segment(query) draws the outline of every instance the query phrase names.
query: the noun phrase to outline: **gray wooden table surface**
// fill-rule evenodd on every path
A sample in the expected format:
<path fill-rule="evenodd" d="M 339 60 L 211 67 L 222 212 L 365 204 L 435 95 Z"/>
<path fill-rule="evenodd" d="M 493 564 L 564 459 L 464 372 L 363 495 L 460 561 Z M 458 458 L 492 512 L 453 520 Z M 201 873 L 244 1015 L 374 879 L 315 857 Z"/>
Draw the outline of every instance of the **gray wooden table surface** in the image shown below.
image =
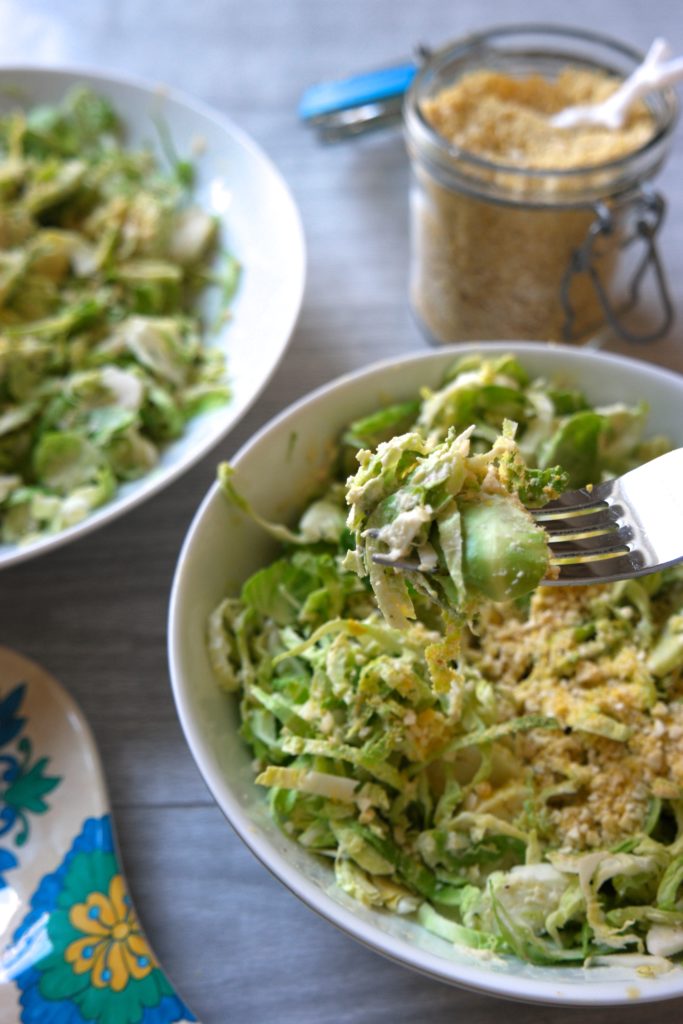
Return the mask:
<path fill-rule="evenodd" d="M 163 965 L 204 1024 L 324 1024 L 467 1020 L 473 1024 L 489 1024 L 503 1015 L 516 1024 L 575 1021 L 673 1024 L 683 1016 L 682 1002 L 602 1011 L 557 1009 L 502 1003 L 427 980 L 369 952 L 303 906 L 257 863 L 231 830 L 206 789 L 184 744 L 171 698 L 165 654 L 165 624 L 170 583 L 181 540 L 199 500 L 212 480 L 216 460 L 230 456 L 247 437 L 288 403 L 338 374 L 388 356 L 425 347 L 411 319 L 406 298 L 408 170 L 400 134 L 391 132 L 342 146 L 323 148 L 295 121 L 296 100 L 307 83 L 379 65 L 408 54 L 416 42 L 438 43 L 477 27 L 533 19 L 593 27 L 645 48 L 655 35 L 667 36 L 677 54 L 683 52 L 683 6 L 679 0 L 528 0 L 523 4 L 510 0 L 341 0 L 0 0 L 0 61 L 85 66 L 138 75 L 181 88 L 225 111 L 264 146 L 286 176 L 301 209 L 309 251 L 308 281 L 301 318 L 285 360 L 264 395 L 228 439 L 182 480 L 121 520 L 68 547 L 5 572 L 0 581 L 0 641 L 42 661 L 78 698 L 96 732 L 109 782 L 122 853 L 140 916 Z M 662 241 L 679 320 L 668 339 L 633 354 L 683 371 L 683 127 L 679 127 L 673 153 L 659 181 L 671 203 Z"/>

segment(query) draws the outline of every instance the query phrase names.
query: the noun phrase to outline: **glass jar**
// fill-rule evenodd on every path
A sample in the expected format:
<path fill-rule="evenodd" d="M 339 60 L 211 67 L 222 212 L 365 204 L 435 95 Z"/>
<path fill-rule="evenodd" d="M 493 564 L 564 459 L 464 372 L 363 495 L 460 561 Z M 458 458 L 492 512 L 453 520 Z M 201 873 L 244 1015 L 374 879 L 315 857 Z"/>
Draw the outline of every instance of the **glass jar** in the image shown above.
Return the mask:
<path fill-rule="evenodd" d="M 666 333 L 673 316 L 655 236 L 664 212 L 664 200 L 648 185 L 667 155 L 678 110 L 674 92 L 669 87 L 651 94 L 645 99 L 653 131 L 640 147 L 608 162 L 548 170 L 494 162 L 451 143 L 434 129 L 425 115 L 425 105 L 473 70 L 488 69 L 517 79 L 537 73 L 550 80 L 567 68 L 597 71 L 624 79 L 642 60 L 642 53 L 593 33 L 548 26 L 503 27 L 475 35 L 428 56 L 406 95 L 403 110 L 405 136 L 413 170 L 411 190 L 411 303 L 426 337 L 436 343 L 490 339 L 514 339 L 586 341 L 603 335 L 605 326 L 634 341 L 651 340 Z M 652 285 L 659 306 L 645 329 L 634 330 L 626 313 L 639 305 L 641 283 Z M 628 263 L 629 282 L 619 282 Z"/>

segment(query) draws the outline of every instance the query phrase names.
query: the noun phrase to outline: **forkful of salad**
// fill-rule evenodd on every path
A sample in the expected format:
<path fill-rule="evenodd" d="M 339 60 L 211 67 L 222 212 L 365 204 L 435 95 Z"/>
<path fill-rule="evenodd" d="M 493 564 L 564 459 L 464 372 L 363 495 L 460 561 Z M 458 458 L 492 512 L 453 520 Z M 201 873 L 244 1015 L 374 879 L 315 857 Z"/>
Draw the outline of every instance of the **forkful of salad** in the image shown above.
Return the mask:
<path fill-rule="evenodd" d="M 359 470 L 347 481 L 348 525 L 355 535 L 356 548 L 347 554 L 345 566 L 368 578 L 386 621 L 400 629 L 414 616 L 413 596 L 417 592 L 448 611 L 468 615 L 484 600 L 500 602 L 522 597 L 541 585 L 570 585 L 609 582 L 644 575 L 683 559 L 683 539 L 678 525 L 683 514 L 683 449 L 672 451 L 611 481 L 567 491 L 568 475 L 559 465 L 541 469 L 528 467 L 515 440 L 516 424 L 505 420 L 502 432 L 487 451 L 472 451 L 473 426 L 459 433 L 451 428 L 444 440 L 433 441 L 414 431 L 381 443 L 376 450 L 358 452 Z"/>

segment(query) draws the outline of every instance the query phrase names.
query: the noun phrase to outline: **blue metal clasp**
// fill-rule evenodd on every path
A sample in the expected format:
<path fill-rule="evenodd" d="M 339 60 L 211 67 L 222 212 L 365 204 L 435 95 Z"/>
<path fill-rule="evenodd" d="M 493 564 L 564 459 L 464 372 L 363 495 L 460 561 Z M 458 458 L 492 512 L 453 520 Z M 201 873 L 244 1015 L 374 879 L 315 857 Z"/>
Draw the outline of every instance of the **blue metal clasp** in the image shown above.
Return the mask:
<path fill-rule="evenodd" d="M 319 83 L 308 88 L 301 97 L 298 112 L 301 119 L 316 130 L 324 141 L 334 141 L 397 123 L 401 120 L 403 97 L 418 71 L 420 60 L 426 56 L 426 51 L 422 47 L 415 62 L 401 64 L 343 79 Z"/>

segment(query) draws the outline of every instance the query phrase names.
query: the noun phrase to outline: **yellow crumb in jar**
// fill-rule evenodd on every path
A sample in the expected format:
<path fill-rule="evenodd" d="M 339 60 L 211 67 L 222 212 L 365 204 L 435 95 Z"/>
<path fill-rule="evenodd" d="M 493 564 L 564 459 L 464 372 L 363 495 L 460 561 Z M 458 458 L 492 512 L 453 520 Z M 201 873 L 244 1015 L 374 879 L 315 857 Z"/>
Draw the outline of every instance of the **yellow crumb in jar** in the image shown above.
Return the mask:
<path fill-rule="evenodd" d="M 408 138 L 415 174 L 411 197 L 412 268 L 410 289 L 413 307 L 428 336 L 440 343 L 486 339 L 587 340 L 602 328 L 606 314 L 592 278 L 585 270 L 567 276 L 596 221 L 596 200 L 614 215 L 613 229 L 593 240 L 591 263 L 614 308 L 625 298 L 617 292 L 619 257 L 629 222 L 626 204 L 618 197 L 639 181 L 635 165 L 628 165 L 628 156 L 641 150 L 655 132 L 655 119 L 643 102 L 635 106 L 622 129 L 588 128 L 560 129 L 549 124 L 551 115 L 569 106 L 601 101 L 618 87 L 619 79 L 599 71 L 567 66 L 553 80 L 537 75 L 521 78 L 488 69 L 468 71 L 450 86 L 420 103 L 421 114 L 451 148 L 444 149 L 437 173 L 431 158 L 422 161 L 420 144 Z"/>
<path fill-rule="evenodd" d="M 618 88 L 619 80 L 605 73 L 576 68 L 566 68 L 552 81 L 540 75 L 518 78 L 487 70 L 474 71 L 465 75 L 456 83 L 422 105 L 423 114 L 433 128 L 449 142 L 475 155 L 496 163 L 531 169 L 566 170 L 589 167 L 615 160 L 640 148 L 652 137 L 654 128 L 652 116 L 642 101 L 631 109 L 622 128 L 615 130 L 600 126 L 578 126 L 568 130 L 554 127 L 550 121 L 553 115 L 570 106 L 596 104 L 608 98 Z"/>

